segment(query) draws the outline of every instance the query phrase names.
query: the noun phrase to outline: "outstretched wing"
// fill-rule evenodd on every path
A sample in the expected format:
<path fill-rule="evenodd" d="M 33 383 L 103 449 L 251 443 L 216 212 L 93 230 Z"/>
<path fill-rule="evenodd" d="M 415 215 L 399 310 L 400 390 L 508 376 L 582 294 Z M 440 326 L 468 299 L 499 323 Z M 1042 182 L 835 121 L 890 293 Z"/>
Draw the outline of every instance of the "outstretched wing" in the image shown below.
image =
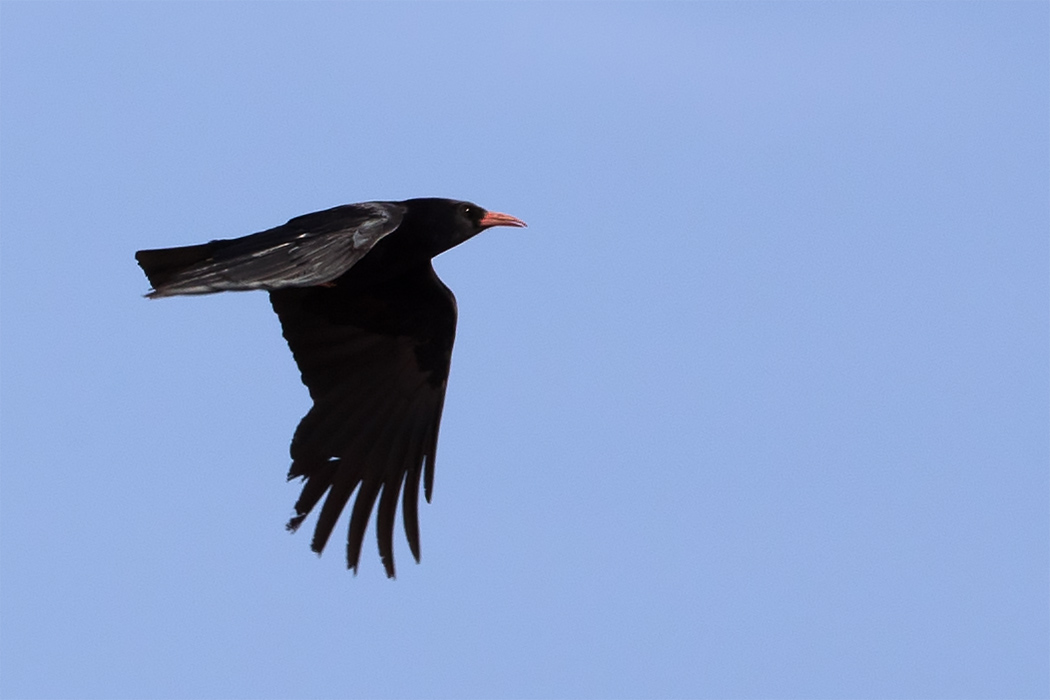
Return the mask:
<path fill-rule="evenodd" d="M 201 245 L 163 249 L 138 251 L 135 256 L 154 288 L 149 297 L 260 289 L 272 290 L 288 287 L 300 287 L 328 283 L 342 275 L 359 260 L 380 240 L 398 228 L 405 212 L 404 205 L 391 202 L 370 202 L 342 206 L 293 218 L 282 226 L 236 239 L 212 241 Z"/>
<path fill-rule="evenodd" d="M 404 526 L 413 557 L 420 559 L 417 500 L 421 475 L 428 503 L 431 496 L 435 452 L 454 339 L 457 312 L 454 296 L 427 263 L 389 281 L 360 288 L 340 280 L 333 286 L 271 291 L 271 301 L 314 404 L 300 423 L 292 440 L 289 479 L 301 477 L 306 480 L 287 528 L 294 531 L 326 494 L 310 547 L 320 554 L 353 491 L 358 490 L 348 526 L 347 565 L 356 571 L 365 530 L 374 505 L 379 502 L 376 527 L 379 550 L 387 575 L 394 577 L 393 533 L 398 497 L 401 491 Z"/>

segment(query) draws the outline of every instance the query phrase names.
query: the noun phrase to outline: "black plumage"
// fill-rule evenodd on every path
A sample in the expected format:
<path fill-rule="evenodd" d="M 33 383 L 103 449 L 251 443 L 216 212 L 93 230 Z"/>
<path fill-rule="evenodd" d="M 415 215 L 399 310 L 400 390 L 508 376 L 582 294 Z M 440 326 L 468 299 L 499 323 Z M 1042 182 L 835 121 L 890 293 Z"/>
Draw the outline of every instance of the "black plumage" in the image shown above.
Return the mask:
<path fill-rule="evenodd" d="M 311 547 L 320 554 L 343 510 L 356 490 L 347 539 L 347 565 L 356 571 L 366 526 L 378 499 L 376 528 L 379 550 L 387 575 L 394 577 L 393 530 L 399 493 L 408 543 L 417 562 L 420 557 L 417 501 L 421 479 L 427 501 L 431 497 L 437 439 L 458 315 L 454 296 L 436 275 L 430 259 L 491 226 L 525 226 L 519 219 L 446 198 L 347 205 L 294 218 L 283 226 L 236 239 L 212 241 L 202 245 L 136 252 L 136 258 L 153 286 L 151 297 L 257 289 L 269 290 L 271 302 L 314 404 L 296 429 L 291 446 L 292 463 L 288 477 L 306 480 L 287 527 L 294 532 L 323 497 Z"/>

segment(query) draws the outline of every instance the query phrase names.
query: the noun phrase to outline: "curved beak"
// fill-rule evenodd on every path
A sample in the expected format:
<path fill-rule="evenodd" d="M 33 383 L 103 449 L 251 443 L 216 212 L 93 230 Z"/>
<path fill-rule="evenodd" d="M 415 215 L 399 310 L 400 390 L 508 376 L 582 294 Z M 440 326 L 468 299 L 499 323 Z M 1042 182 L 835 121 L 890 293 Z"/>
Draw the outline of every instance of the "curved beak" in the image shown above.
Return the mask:
<path fill-rule="evenodd" d="M 486 212 L 481 218 L 479 222 L 480 227 L 485 228 L 499 226 L 528 227 L 524 221 L 507 214 L 496 212 Z"/>

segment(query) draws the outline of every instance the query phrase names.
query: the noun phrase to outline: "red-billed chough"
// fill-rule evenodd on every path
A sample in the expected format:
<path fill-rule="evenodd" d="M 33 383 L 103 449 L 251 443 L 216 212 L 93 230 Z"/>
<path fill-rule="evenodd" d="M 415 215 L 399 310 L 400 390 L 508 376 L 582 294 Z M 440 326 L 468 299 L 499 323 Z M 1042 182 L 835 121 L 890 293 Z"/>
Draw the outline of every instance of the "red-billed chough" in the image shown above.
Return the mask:
<path fill-rule="evenodd" d="M 345 506 L 357 488 L 349 525 L 346 564 L 356 572 L 365 529 L 377 499 L 377 544 L 387 575 L 394 577 L 393 530 L 398 497 L 401 493 L 404 526 L 413 557 L 420 559 L 417 501 L 421 476 L 427 501 L 431 498 L 436 442 L 449 371 L 457 316 L 455 297 L 434 272 L 430 259 L 492 226 L 526 226 L 521 220 L 465 202 L 442 199 L 416 199 L 399 202 L 374 202 L 346 205 L 294 218 L 282 226 L 244 237 L 185 247 L 137 251 L 136 258 L 154 288 L 149 297 L 266 289 L 314 405 L 296 428 L 291 445 L 292 464 L 287 478 L 303 477 L 305 482 L 287 529 L 294 531 L 326 494 L 310 547 L 320 554 Z"/>

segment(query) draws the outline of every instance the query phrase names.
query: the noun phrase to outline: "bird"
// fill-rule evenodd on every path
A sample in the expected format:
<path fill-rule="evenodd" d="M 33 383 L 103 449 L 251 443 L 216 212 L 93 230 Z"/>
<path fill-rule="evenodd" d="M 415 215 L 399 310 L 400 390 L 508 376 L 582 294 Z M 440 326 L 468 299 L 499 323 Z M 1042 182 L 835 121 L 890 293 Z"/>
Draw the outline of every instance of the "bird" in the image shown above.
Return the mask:
<path fill-rule="evenodd" d="M 320 556 L 355 489 L 356 495 L 349 519 L 346 555 L 347 568 L 357 573 L 365 531 L 377 502 L 376 531 L 379 554 L 387 577 L 394 578 L 393 534 L 399 495 L 406 538 L 415 561 L 420 562 L 418 498 L 421 479 L 427 503 L 431 501 L 438 434 L 448 379 L 458 314 L 455 296 L 436 274 L 431 259 L 493 226 L 526 227 L 523 220 L 464 201 L 436 198 L 348 204 L 292 218 L 283 225 L 246 236 L 181 247 L 141 250 L 134 253 L 152 288 L 147 298 L 265 289 L 313 404 L 292 435 L 288 480 L 302 479 L 302 489 L 286 528 L 293 533 L 323 499 L 310 546 Z"/>

